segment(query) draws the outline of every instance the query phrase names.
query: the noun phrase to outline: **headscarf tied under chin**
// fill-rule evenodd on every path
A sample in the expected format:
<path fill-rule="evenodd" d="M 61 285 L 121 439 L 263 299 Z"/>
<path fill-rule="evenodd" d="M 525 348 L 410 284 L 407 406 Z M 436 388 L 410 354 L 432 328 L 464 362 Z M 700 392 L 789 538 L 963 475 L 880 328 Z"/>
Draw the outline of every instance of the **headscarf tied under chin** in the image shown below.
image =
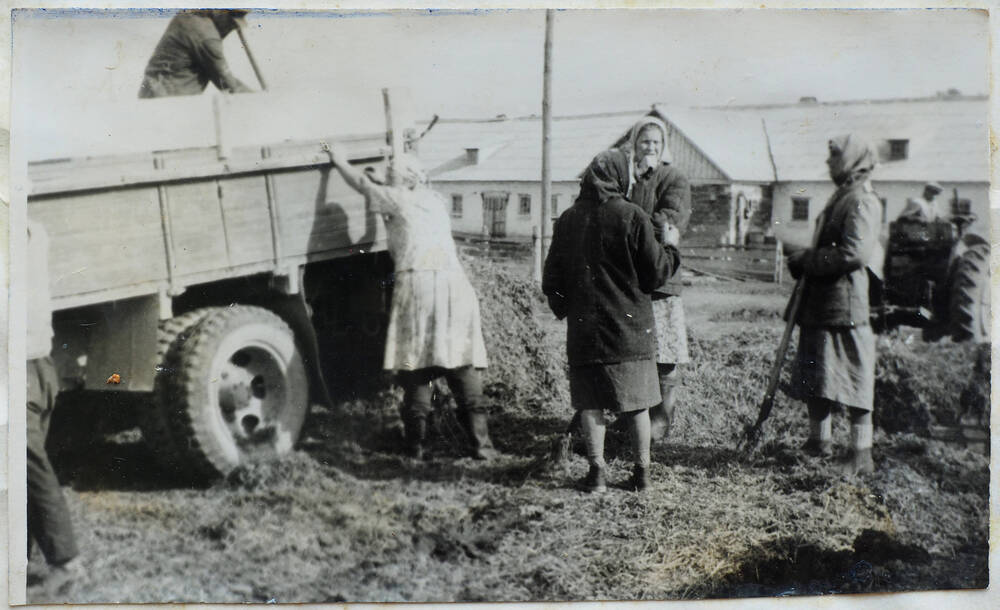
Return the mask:
<path fill-rule="evenodd" d="M 395 156 L 391 162 L 390 166 L 387 173 L 387 178 L 390 185 L 404 187 L 412 189 L 421 184 L 426 184 L 428 179 L 419 161 L 412 155 L 408 153 L 403 153 Z"/>
<path fill-rule="evenodd" d="M 641 133 L 648 126 L 652 126 L 656 128 L 660 131 L 662 143 L 659 156 L 656 161 L 670 163 L 672 162 L 672 156 L 667 144 L 667 129 L 665 123 L 657 117 L 651 116 L 645 116 L 634 124 L 631 130 L 627 147 L 630 171 L 630 180 L 626 194 L 630 197 L 632 188 L 638 177 L 637 175 L 638 169 L 637 165 L 639 161 L 637 149 L 638 149 L 637 143 Z"/>
<path fill-rule="evenodd" d="M 846 186 L 869 179 L 871 174 L 878 162 L 878 154 L 873 144 L 866 139 L 856 134 L 850 134 L 832 138 L 828 144 L 831 154 L 830 171 L 831 177 L 838 186 Z"/>
<path fill-rule="evenodd" d="M 634 158 L 637 147 L 637 141 L 641 133 L 645 127 L 650 125 L 655 127 L 660 130 L 662 141 L 662 145 L 659 157 L 659 161 L 664 161 L 668 163 L 672 163 L 672 156 L 667 146 L 667 129 L 665 123 L 657 117 L 651 116 L 646 116 L 635 123 L 632 128 L 629 137 L 629 148 Z"/>
<path fill-rule="evenodd" d="M 580 199 L 585 199 L 599 203 L 604 203 L 613 199 L 625 199 L 629 181 L 630 171 L 628 154 L 615 148 L 600 153 L 594 158 L 584 173 L 581 182 Z"/>

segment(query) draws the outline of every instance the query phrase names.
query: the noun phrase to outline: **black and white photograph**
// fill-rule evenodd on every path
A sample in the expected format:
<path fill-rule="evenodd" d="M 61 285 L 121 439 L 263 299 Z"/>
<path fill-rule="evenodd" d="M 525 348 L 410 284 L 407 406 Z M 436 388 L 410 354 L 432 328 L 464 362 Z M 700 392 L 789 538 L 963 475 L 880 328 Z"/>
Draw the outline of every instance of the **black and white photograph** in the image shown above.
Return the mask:
<path fill-rule="evenodd" d="M 916 592 L 950 592 L 957 607 L 990 607 L 991 441 L 991 14 L 987 9 L 749 9 L 546 9 L 16 8 L 11 11 L 9 283 L 8 550 L 10 604 L 727 601 L 874 603 L 913 608 Z"/>

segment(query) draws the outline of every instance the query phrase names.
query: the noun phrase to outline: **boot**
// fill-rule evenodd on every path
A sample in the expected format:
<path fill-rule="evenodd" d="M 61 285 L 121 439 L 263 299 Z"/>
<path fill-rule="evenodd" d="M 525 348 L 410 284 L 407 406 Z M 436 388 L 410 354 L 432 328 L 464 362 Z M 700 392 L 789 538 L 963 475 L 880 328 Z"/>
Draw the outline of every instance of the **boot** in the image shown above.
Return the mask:
<path fill-rule="evenodd" d="M 482 412 L 477 412 L 468 414 L 469 430 L 472 442 L 472 458 L 479 460 L 493 460 L 501 454 L 494 448 L 488 432 L 488 417 L 486 413 Z"/>
<path fill-rule="evenodd" d="M 865 474 L 870 474 L 874 472 L 874 465 L 871 447 L 864 449 L 851 449 L 845 459 L 840 465 L 840 469 L 841 473 L 849 476 Z"/>
<path fill-rule="evenodd" d="M 647 490 L 650 486 L 650 481 L 648 469 L 649 468 L 636 464 L 633 469 L 632 477 L 625 483 L 625 488 L 630 491 L 643 492 Z"/>
<path fill-rule="evenodd" d="M 810 438 L 802 445 L 801 449 L 804 453 L 812 457 L 827 459 L 833 457 L 833 450 L 832 441 L 827 440 L 825 441 L 814 438 Z"/>
<path fill-rule="evenodd" d="M 591 493 L 605 493 L 607 490 L 607 485 L 606 470 L 598 465 L 592 464 L 585 479 L 582 484 L 584 491 Z"/>
<path fill-rule="evenodd" d="M 841 472 L 846 475 L 870 474 L 874 472 L 874 464 L 872 456 L 872 439 L 873 433 L 872 414 L 863 410 L 851 408 L 851 444 L 847 458 L 840 465 Z"/>
<path fill-rule="evenodd" d="M 423 459 L 424 444 L 426 439 L 427 425 L 426 417 L 404 417 L 405 454 L 413 458 L 419 460 Z"/>
<path fill-rule="evenodd" d="M 649 409 L 649 413 L 651 426 L 651 439 L 656 442 L 665 440 L 669 437 L 674 417 L 675 406 L 672 401 L 668 404 L 667 400 L 664 400 L 662 404 L 653 407 Z"/>
<path fill-rule="evenodd" d="M 803 452 L 812 457 L 825 458 L 831 458 L 833 454 L 832 431 L 832 420 L 831 409 L 828 403 L 816 400 L 809 403 L 809 423 L 810 429 L 808 439 L 801 448 Z"/>

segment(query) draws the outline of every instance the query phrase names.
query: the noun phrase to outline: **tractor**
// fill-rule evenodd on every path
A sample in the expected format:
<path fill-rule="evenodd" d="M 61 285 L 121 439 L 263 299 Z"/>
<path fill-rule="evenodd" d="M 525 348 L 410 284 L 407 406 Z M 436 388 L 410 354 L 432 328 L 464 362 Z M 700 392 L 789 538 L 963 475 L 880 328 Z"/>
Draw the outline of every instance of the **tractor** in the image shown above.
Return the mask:
<path fill-rule="evenodd" d="M 922 328 L 924 340 L 933 341 L 949 335 L 954 342 L 968 341 L 988 342 L 990 334 L 990 288 L 989 275 L 990 245 L 971 207 L 968 199 L 960 199 L 955 188 L 951 202 L 952 215 L 950 219 L 925 221 L 903 218 L 890 223 L 884 270 L 884 284 L 872 296 L 873 327 L 881 332 L 902 325 Z"/>

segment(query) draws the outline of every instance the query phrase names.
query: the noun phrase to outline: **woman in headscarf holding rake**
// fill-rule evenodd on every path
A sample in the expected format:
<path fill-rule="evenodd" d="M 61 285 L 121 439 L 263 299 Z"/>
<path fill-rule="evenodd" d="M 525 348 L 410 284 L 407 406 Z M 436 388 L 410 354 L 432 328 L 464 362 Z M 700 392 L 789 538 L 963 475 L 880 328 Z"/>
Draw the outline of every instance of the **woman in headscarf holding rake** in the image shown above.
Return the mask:
<path fill-rule="evenodd" d="M 878 239 L 881 219 L 881 204 L 870 183 L 871 174 L 877 163 L 877 152 L 870 142 L 853 134 L 829 140 L 828 170 L 837 189 L 817 219 L 813 247 L 789 255 L 788 264 L 793 277 L 804 277 L 804 293 L 796 320 L 800 333 L 793 383 L 794 391 L 808 403 L 810 431 L 804 450 L 809 454 L 826 458 L 832 456 L 831 412 L 838 407 L 846 408 L 852 425 L 849 452 L 842 471 L 849 474 L 870 473 L 875 469 L 872 454 L 872 418 L 876 353 L 874 333 L 870 325 L 869 282 L 878 281 L 881 251 Z M 869 269 L 875 276 L 874 281 L 869 276 Z"/>

